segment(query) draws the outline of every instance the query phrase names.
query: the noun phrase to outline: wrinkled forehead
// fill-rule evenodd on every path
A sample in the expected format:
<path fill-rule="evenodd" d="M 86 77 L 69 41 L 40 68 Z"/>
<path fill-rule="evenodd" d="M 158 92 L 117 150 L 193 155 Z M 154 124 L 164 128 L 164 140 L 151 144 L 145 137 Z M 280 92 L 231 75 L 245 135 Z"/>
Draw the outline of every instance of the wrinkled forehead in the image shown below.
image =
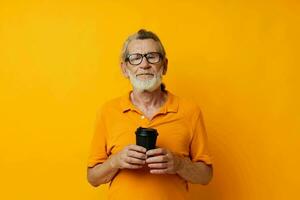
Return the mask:
<path fill-rule="evenodd" d="M 160 48 L 158 42 L 157 42 L 152 39 L 134 39 L 136 40 L 132 40 L 129 44 L 127 50 L 129 54 L 138 53 L 144 54 L 150 52 L 160 52 Z"/>

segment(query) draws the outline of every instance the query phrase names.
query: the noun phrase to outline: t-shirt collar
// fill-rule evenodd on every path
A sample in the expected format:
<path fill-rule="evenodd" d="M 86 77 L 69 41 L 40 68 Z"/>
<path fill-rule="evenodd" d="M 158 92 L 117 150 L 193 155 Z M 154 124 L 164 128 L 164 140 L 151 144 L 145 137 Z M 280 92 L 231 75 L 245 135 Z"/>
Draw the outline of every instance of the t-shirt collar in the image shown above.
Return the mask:
<path fill-rule="evenodd" d="M 178 110 L 179 103 L 178 102 L 178 97 L 174 95 L 170 92 L 167 89 L 166 91 L 168 95 L 167 102 L 161 107 L 159 112 L 163 113 L 174 112 L 176 113 Z M 121 103 L 122 111 L 123 113 L 128 111 L 131 110 L 137 110 L 137 109 L 132 103 L 130 99 L 130 93 L 133 91 L 130 91 L 126 93 L 126 94 L 122 96 Z"/>

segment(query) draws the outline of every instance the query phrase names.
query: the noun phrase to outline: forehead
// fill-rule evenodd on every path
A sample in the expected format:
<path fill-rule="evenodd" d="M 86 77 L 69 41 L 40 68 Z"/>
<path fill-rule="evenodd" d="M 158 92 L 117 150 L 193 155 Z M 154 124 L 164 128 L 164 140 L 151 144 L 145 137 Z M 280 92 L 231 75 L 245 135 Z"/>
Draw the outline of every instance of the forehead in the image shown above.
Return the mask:
<path fill-rule="evenodd" d="M 157 42 L 152 39 L 146 39 L 140 40 L 142 39 L 136 39 L 131 41 L 128 46 L 128 52 L 129 54 L 136 53 L 142 53 L 154 52 L 158 52 L 159 50 L 159 46 L 158 42 Z"/>

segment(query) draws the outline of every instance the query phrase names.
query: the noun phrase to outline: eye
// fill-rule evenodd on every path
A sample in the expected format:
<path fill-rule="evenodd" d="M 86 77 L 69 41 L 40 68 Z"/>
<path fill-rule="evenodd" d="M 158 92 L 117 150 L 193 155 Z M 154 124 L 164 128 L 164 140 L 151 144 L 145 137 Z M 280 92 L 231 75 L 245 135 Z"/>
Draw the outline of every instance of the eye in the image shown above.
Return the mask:
<path fill-rule="evenodd" d="M 148 58 L 152 58 L 157 57 L 155 55 L 151 54 L 147 55 Z"/>
<path fill-rule="evenodd" d="M 134 57 L 130 59 L 133 61 L 135 61 L 141 59 L 138 57 Z"/>
<path fill-rule="evenodd" d="M 130 55 L 129 58 L 131 61 L 135 61 L 140 59 L 141 57 L 141 55 L 137 54 L 132 54 L 134 55 Z"/>
<path fill-rule="evenodd" d="M 154 54 L 152 53 L 148 54 L 145 56 L 150 59 L 158 57 Z"/>

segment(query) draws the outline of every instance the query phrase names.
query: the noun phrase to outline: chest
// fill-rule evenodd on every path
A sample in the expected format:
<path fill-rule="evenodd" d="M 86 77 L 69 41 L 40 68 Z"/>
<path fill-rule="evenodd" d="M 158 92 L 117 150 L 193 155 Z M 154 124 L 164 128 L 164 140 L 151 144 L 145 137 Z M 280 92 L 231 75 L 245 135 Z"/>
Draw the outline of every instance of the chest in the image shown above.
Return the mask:
<path fill-rule="evenodd" d="M 160 108 L 150 108 L 138 107 L 137 105 L 137 108 L 141 111 L 143 116 L 150 120 L 152 120 L 158 112 L 159 112 Z"/>
<path fill-rule="evenodd" d="M 186 119 L 179 117 L 174 113 L 171 113 L 159 115 L 150 121 L 141 118 L 140 114 L 133 112 L 127 112 L 123 117 L 116 121 L 119 123 L 115 123 L 110 126 L 108 125 L 106 126 L 107 132 L 107 146 L 108 154 L 113 154 L 119 151 L 127 145 L 136 143 L 136 137 L 135 132 L 138 127 L 149 127 L 157 129 L 158 133 L 157 144 L 156 146 L 166 148 L 183 155 L 189 155 L 189 148 L 191 140 L 191 131 L 189 127 L 189 123 Z M 148 117 L 152 118 L 155 111 L 148 113 Z"/>

